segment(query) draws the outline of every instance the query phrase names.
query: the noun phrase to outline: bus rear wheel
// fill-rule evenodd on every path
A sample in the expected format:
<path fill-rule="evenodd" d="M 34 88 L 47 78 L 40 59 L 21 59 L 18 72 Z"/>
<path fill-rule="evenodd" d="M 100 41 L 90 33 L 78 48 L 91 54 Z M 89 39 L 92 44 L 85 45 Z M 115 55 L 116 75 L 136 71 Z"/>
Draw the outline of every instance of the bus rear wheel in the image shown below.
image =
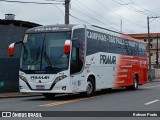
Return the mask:
<path fill-rule="evenodd" d="M 43 93 L 44 96 L 48 99 L 53 99 L 55 96 L 55 94 L 53 93 Z"/>
<path fill-rule="evenodd" d="M 135 74 L 134 78 L 134 82 L 132 86 L 131 86 L 125 87 L 130 90 L 134 90 L 138 89 L 138 78 Z"/>
<path fill-rule="evenodd" d="M 138 77 L 136 75 L 134 78 L 134 85 L 131 87 L 135 90 L 138 89 Z"/>

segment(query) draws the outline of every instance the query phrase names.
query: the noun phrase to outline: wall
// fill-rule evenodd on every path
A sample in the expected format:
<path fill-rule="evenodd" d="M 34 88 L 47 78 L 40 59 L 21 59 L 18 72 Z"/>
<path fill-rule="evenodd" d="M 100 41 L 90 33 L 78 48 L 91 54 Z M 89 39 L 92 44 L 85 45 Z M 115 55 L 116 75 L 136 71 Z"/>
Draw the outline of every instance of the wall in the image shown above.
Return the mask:
<path fill-rule="evenodd" d="M 15 57 L 11 58 L 8 55 L 8 46 L 13 42 L 23 40 L 23 37 L 25 32 L 28 28 L 14 26 L 4 25 L 0 25 L 0 93 L 5 92 L 14 92 L 19 91 L 19 87 L 18 86 L 19 82 L 18 78 L 19 64 L 19 58 L 20 54 L 21 46 L 18 46 L 15 50 Z"/>
<path fill-rule="evenodd" d="M 19 84 L 18 75 L 19 63 L 19 59 L 13 59 L 5 58 L 1 58 L 0 61 L 0 69 L 1 67 L 0 72 L 0 93 L 5 92 L 15 92 L 19 91 L 18 82 Z"/>

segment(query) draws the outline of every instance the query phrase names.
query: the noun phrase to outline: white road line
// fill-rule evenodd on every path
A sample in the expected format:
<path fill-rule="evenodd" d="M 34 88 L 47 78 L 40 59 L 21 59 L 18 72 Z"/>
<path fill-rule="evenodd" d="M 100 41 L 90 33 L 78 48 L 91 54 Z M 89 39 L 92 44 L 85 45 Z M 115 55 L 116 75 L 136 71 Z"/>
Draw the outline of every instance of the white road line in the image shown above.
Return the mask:
<path fill-rule="evenodd" d="M 154 100 L 146 103 L 143 105 L 149 105 L 159 101 L 158 99 L 156 100 Z"/>

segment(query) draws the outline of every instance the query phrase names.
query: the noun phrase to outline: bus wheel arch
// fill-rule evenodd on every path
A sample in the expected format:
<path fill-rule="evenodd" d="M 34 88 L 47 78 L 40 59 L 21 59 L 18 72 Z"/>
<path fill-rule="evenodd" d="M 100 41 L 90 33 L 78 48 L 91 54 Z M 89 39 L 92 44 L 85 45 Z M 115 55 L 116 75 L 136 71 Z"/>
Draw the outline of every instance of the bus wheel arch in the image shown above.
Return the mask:
<path fill-rule="evenodd" d="M 94 89 L 96 89 L 96 79 L 94 75 L 89 75 L 87 80 L 87 82 L 89 78 L 91 78 L 94 84 Z"/>
<path fill-rule="evenodd" d="M 87 80 L 86 93 L 85 91 L 86 96 L 92 96 L 94 94 L 96 86 L 95 76 L 93 75 L 89 75 L 87 79 Z"/>

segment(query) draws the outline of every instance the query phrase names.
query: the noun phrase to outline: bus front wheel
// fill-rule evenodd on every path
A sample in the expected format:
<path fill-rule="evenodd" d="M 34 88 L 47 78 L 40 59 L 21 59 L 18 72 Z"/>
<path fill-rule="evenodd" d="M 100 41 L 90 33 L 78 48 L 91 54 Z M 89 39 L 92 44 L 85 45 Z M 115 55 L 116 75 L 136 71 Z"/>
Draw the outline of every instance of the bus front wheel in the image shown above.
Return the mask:
<path fill-rule="evenodd" d="M 95 90 L 95 86 L 92 78 L 88 78 L 86 90 L 86 94 L 85 92 L 86 96 L 92 96 L 93 95 Z"/>

